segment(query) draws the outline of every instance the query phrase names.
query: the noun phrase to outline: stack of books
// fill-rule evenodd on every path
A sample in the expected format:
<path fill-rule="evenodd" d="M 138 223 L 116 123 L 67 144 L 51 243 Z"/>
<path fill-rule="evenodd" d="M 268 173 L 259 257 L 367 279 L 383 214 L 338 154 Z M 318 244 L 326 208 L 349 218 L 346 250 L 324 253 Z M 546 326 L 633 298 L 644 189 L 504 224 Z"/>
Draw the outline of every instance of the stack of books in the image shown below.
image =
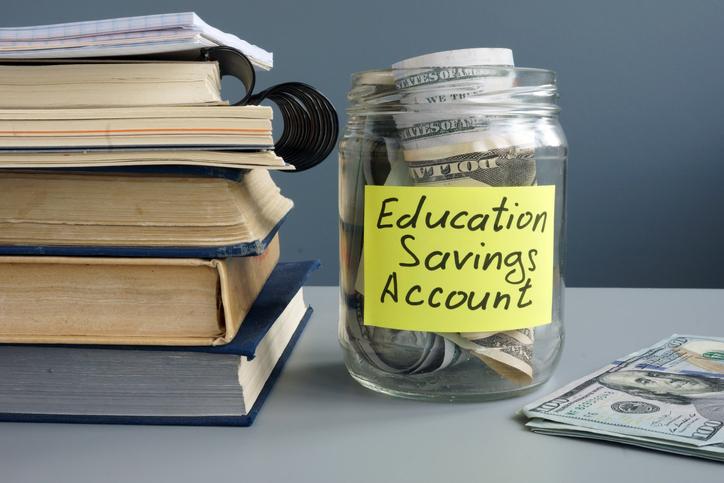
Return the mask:
<path fill-rule="evenodd" d="M 293 205 L 273 182 L 269 170 L 295 170 L 274 152 L 271 107 L 228 104 L 221 95 L 221 75 L 232 71 L 245 79 L 247 101 L 253 98 L 254 67 L 271 68 L 272 54 L 204 24 L 194 13 L 0 30 L 0 420 L 66 422 L 250 425 L 310 316 L 301 288 L 318 261 L 280 263 L 279 229 Z M 303 147 L 319 161 L 330 152 L 326 144 Z"/>

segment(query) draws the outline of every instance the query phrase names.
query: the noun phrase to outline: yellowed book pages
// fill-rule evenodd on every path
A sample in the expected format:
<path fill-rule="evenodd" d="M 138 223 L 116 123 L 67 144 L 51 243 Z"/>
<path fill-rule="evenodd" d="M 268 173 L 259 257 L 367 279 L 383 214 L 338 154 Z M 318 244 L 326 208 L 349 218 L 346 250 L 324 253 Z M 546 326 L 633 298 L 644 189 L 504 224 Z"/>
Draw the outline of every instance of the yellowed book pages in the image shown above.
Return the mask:
<path fill-rule="evenodd" d="M 180 259 L 50 257 L 0 257 L 0 343 L 130 344 L 143 345 L 222 345 L 232 340 L 261 289 L 279 259 L 279 242 L 276 236 L 265 252 L 257 256 L 214 260 Z"/>
<path fill-rule="evenodd" d="M 257 242 L 266 238 L 292 208 L 293 202 L 282 195 L 266 169 L 255 169 L 246 172 L 240 181 L 209 177 L 118 174 L 85 174 L 0 171 L 0 245 L 163 247 L 229 246 Z"/>
<path fill-rule="evenodd" d="M 64 63 L 49 65 L 0 65 L 0 109 L 30 108 L 35 109 L 101 107 L 222 104 L 219 66 L 217 62 L 128 62 L 81 63 Z"/>
<path fill-rule="evenodd" d="M 41 109 L 0 109 L 0 120 L 7 121 L 22 121 L 77 120 L 121 119 L 173 119 L 184 118 L 188 119 L 221 118 L 272 120 L 273 110 L 267 106 L 259 106 L 249 105 L 247 106 L 185 106 L 131 107 Z"/>
<path fill-rule="evenodd" d="M 102 108 L 94 109 L 0 109 L 0 149 L 25 149 L 80 148 L 194 146 L 236 146 L 269 147 L 273 146 L 271 131 L 272 109 L 264 106 L 177 106 L 171 107 Z"/>

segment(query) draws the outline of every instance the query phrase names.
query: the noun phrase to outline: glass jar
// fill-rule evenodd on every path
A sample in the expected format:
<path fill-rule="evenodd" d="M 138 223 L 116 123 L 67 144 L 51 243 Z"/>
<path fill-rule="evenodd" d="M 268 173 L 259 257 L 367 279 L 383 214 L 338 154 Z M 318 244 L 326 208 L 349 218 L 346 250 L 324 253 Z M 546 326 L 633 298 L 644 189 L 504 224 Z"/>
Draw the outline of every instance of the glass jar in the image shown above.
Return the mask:
<path fill-rule="evenodd" d="M 339 145 L 340 308 L 339 337 L 349 374 L 365 387 L 394 396 L 440 400 L 488 400 L 524 394 L 547 380 L 558 362 L 563 342 L 563 279 L 567 143 L 559 122 L 555 74 L 549 70 L 491 66 L 467 67 L 467 78 L 453 83 L 412 82 L 421 71 L 377 70 L 353 74 L 349 100 L 347 129 Z M 528 191 L 520 187 L 554 187 L 549 190 L 552 222 L 548 226 L 549 245 L 539 259 L 550 263 L 536 275 L 541 292 L 536 292 L 544 317 L 524 323 L 513 321 L 505 327 L 495 326 L 495 310 L 509 309 L 502 295 L 500 306 L 473 311 L 483 293 L 504 294 L 474 280 L 482 270 L 494 276 L 497 260 L 491 255 L 485 270 L 476 263 L 475 272 L 457 271 L 459 285 L 470 284 L 461 296 L 469 293 L 467 320 L 481 323 L 472 331 L 429 329 L 429 324 L 454 323 L 456 315 L 449 294 L 415 285 L 407 295 L 409 303 L 425 290 L 426 307 L 418 318 L 413 311 L 404 324 L 393 315 L 381 317 L 379 302 L 390 288 L 389 278 L 380 298 L 380 289 L 365 302 L 366 284 L 381 266 L 368 260 L 372 240 L 365 240 L 365 221 L 368 237 L 378 235 L 380 227 L 396 229 L 410 223 L 381 223 L 386 209 L 365 216 L 366 194 L 374 187 L 386 187 L 384 193 L 426 193 L 425 199 L 453 200 L 458 190 L 434 191 L 443 188 L 461 188 L 469 201 L 491 193 L 502 193 L 502 203 Z M 483 227 L 472 222 L 474 206 L 459 217 L 468 220 L 465 230 L 482 229 L 466 236 L 479 237 L 481 248 L 496 236 L 497 224 L 505 232 L 505 218 Z M 506 263 L 497 267 L 502 277 L 524 268 L 519 251 L 514 256 L 499 251 Z M 475 259 L 484 266 L 489 254 L 481 249 L 480 253 L 460 251 L 458 262 Z M 425 229 L 442 241 L 453 243 L 457 232 L 436 230 Z M 524 233 L 521 217 L 507 224 L 513 236 Z M 512 202 L 508 207 L 495 206 L 488 214 L 512 211 Z M 428 264 L 425 280 L 434 280 L 438 273 Z M 408 260 L 427 260 L 423 254 L 412 256 L 409 250 Z M 378 240 L 375 258 L 385 256 Z M 535 270 L 533 250 L 528 270 Z M 517 301 L 520 314 L 527 302 Z M 374 305 L 377 320 L 369 320 Z M 511 191 L 490 191 L 493 186 Z M 407 268 L 399 262 L 400 275 Z M 384 303 L 403 303 L 389 298 Z"/>

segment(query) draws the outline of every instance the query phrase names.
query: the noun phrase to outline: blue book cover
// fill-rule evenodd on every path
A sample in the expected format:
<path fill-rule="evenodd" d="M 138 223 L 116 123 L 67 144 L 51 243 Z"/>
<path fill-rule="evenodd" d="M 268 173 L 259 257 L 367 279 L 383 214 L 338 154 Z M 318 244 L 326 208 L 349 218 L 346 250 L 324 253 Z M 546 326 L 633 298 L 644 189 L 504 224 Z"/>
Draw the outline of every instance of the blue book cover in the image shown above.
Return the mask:
<path fill-rule="evenodd" d="M 51 345 L 33 346 L 24 346 L 17 344 L 0 344 L 0 351 L 13 347 L 38 348 L 41 352 L 50 350 L 87 349 L 102 351 L 148 351 L 196 352 L 222 355 L 234 355 L 253 360 L 256 355 L 259 345 L 282 313 L 302 287 L 311 273 L 319 267 L 319 261 L 278 263 L 258 297 L 233 341 L 226 345 L 210 347 L 128 346 Z M 162 416 L 70 414 L 50 414 L 28 413 L 17 411 L 0 412 L 0 421 L 108 424 L 196 425 L 201 426 L 247 426 L 251 425 L 272 389 L 295 345 L 299 339 L 312 313 L 312 308 L 308 307 L 304 313 L 290 340 L 277 361 L 252 406 L 245 414 L 215 416 Z M 148 369 L 154 371 L 155 366 Z M 18 366 L 19 371 L 24 369 Z"/>
<path fill-rule="evenodd" d="M 37 172 L 57 172 L 80 173 L 129 174 L 163 175 L 180 176 L 192 176 L 221 178 L 233 181 L 240 181 L 246 170 L 240 169 L 209 166 L 179 165 L 144 165 L 140 166 L 121 166 L 99 167 L 67 168 L 55 168 L 33 169 Z"/>

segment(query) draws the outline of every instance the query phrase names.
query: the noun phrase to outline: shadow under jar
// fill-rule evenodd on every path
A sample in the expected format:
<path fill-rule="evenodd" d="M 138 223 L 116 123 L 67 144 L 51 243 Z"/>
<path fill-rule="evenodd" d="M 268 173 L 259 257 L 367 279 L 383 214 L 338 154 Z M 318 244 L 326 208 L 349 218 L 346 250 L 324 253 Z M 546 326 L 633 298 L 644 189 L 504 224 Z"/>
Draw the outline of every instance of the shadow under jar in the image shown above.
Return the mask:
<path fill-rule="evenodd" d="M 563 343 L 563 278 L 567 144 L 558 119 L 556 76 L 549 70 L 484 66 L 464 81 L 418 86 L 399 81 L 414 74 L 398 70 L 365 71 L 354 75 L 349 93 L 348 124 L 339 147 L 340 311 L 339 337 L 348 371 L 362 386 L 394 396 L 447 401 L 486 400 L 522 395 L 548 380 L 558 361 Z M 380 233 L 379 226 L 390 226 L 403 236 L 438 236 L 456 249 L 443 260 L 443 254 L 411 253 L 393 243 L 389 250 L 405 254 L 408 266 L 416 259 L 428 268 L 431 279 L 443 274 L 473 299 L 452 311 L 458 300 L 445 305 L 447 292 L 431 293 L 424 280 L 415 278 L 423 267 L 388 266 L 376 259 L 389 255 L 370 239 Z M 381 224 L 386 208 L 364 215 L 374 189 L 400 197 L 422 193 L 428 205 L 418 204 L 417 232 L 404 230 L 410 226 L 391 215 Z M 512 236 L 541 236 L 548 240 L 546 248 L 527 252 L 494 244 L 498 228 Z M 428 226 L 442 218 L 447 195 L 470 199 L 470 208 L 454 221 L 465 228 L 451 232 L 452 210 L 444 228 Z M 536 207 L 528 206 L 537 225 L 515 216 L 518 195 L 534 204 L 543 190 L 548 198 L 546 218 L 536 219 Z M 412 305 L 404 306 L 405 292 L 393 294 L 399 280 L 387 278 L 388 270 L 416 285 L 412 299 L 426 301 L 424 310 Z M 535 281 L 534 298 L 539 319 L 527 317 L 529 297 L 517 297 L 528 274 Z M 454 239 L 460 231 L 480 242 L 476 250 Z M 462 310 L 472 330 L 460 331 L 455 322 Z M 501 200 L 490 206 L 475 201 L 494 193 Z M 478 275 L 501 281 L 507 288 L 479 282 Z M 511 304 L 504 328 L 496 317 Z M 387 280 L 381 291 L 372 280 Z M 513 296 L 503 300 L 504 288 Z"/>

